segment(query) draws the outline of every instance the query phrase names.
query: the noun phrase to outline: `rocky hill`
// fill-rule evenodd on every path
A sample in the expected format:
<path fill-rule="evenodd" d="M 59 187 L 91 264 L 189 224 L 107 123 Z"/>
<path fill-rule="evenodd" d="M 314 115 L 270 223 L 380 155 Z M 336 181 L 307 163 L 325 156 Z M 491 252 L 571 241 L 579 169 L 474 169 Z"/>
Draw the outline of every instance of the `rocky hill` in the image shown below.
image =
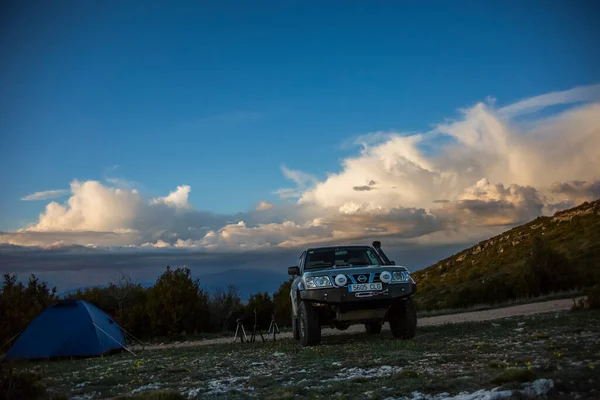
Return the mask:
<path fill-rule="evenodd" d="M 537 237 L 538 248 L 542 242 L 542 252 L 547 252 L 543 262 L 548 269 L 547 274 L 552 275 L 562 271 L 561 279 L 565 286 L 572 288 L 581 287 L 600 282 L 600 199 L 590 203 L 586 202 L 574 208 L 559 212 L 550 217 L 539 217 L 527 224 L 519 226 L 458 253 L 422 270 L 415 272 L 414 277 L 419 286 L 418 293 L 415 297 L 419 309 L 456 308 L 479 304 L 500 302 L 516 298 L 536 295 L 535 290 L 536 281 L 532 280 L 531 273 L 534 243 Z"/>

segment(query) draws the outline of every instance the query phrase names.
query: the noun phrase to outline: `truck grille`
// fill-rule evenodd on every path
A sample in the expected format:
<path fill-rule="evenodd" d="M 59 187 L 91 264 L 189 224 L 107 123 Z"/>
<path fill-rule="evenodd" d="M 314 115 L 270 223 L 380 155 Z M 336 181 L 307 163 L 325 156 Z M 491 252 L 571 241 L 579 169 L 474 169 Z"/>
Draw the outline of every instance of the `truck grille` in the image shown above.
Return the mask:
<path fill-rule="evenodd" d="M 368 283 L 376 283 L 381 282 L 380 277 L 379 279 L 380 273 L 378 272 L 376 273 L 350 274 L 346 274 L 348 282 L 345 286 L 349 284 Z M 335 276 L 331 276 L 331 281 L 334 282 Z M 364 276 L 362 282 L 360 276 Z"/>

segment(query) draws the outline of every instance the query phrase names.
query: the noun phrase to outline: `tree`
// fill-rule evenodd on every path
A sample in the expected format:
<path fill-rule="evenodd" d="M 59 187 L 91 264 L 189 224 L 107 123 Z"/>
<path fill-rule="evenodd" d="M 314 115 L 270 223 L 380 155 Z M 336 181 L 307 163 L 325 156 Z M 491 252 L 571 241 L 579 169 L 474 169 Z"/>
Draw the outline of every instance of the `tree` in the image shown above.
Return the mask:
<path fill-rule="evenodd" d="M 291 320 L 292 308 L 290 294 L 291 284 L 293 279 L 289 279 L 281 284 L 278 290 L 274 293 L 273 298 L 274 307 L 276 315 L 276 319 L 278 326 L 282 327 L 287 326 L 291 326 Z"/>
<path fill-rule="evenodd" d="M 148 314 L 151 324 L 152 332 L 157 335 L 168 336 L 191 334 L 201 331 L 208 331 L 210 327 L 210 318 L 208 310 L 208 296 L 200 287 L 199 281 L 191 278 L 191 269 L 182 267 L 173 270 L 168 265 L 166 270 L 157 280 L 155 285 L 148 290 Z"/>
<path fill-rule="evenodd" d="M 17 275 L 5 273 L 3 277 L 2 287 L 0 287 L 0 322 L 0 346 L 2 346 L 8 341 L 23 331 L 32 320 L 42 311 L 53 302 L 57 300 L 56 292 L 56 288 L 49 289 L 46 282 L 40 281 L 33 273 L 29 278 L 26 286 L 21 282 L 17 282 Z"/>
<path fill-rule="evenodd" d="M 241 299 L 238 291 L 236 287 L 230 284 L 224 290 L 221 288 L 217 288 L 212 294 L 209 307 L 211 318 L 211 330 L 220 332 L 235 324 L 234 318 L 241 312 L 243 313 L 243 307 L 241 303 Z"/>
<path fill-rule="evenodd" d="M 268 293 L 264 292 L 251 295 L 244 309 L 244 324 L 250 327 L 254 326 L 254 310 L 256 310 L 258 327 L 264 330 L 268 329 L 274 309 L 274 305 L 272 300 Z"/>
<path fill-rule="evenodd" d="M 574 270 L 570 266 L 569 261 L 567 257 L 551 248 L 544 239 L 538 236 L 534 240 L 532 245 L 531 252 L 526 264 L 526 277 L 531 295 L 537 296 L 555 291 L 571 289 L 577 281 Z"/>

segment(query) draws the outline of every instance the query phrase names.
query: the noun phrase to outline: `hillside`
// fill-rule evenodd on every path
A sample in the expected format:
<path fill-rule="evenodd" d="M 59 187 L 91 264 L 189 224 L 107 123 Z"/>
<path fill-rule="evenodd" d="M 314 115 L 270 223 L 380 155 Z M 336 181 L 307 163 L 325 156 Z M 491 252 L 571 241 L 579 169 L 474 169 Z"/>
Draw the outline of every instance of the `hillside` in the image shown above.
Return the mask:
<path fill-rule="evenodd" d="M 559 212 L 550 217 L 539 217 L 529 223 L 514 228 L 497 236 L 490 238 L 424 269 L 414 273 L 414 278 L 418 284 L 418 292 L 415 299 L 420 310 L 429 309 L 456 308 L 485 303 L 497 303 L 517 298 L 537 295 L 534 287 L 538 283 L 532 275 L 531 258 L 536 238 L 541 238 L 545 246 L 543 251 L 547 252 L 544 267 L 548 268 L 546 279 L 554 279 L 559 286 L 562 282 L 564 288 L 575 288 L 594 284 L 600 282 L 600 199 L 590 203 L 586 202 L 574 208 Z"/>

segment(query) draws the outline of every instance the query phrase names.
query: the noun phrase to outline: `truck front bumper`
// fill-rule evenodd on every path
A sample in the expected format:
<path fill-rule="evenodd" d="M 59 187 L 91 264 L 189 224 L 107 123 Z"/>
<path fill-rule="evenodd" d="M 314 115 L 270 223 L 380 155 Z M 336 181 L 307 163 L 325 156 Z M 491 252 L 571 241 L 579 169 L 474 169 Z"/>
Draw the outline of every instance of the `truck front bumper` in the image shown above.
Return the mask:
<path fill-rule="evenodd" d="M 365 292 L 349 292 L 347 287 L 316 289 L 306 289 L 300 292 L 301 299 L 319 303 L 338 305 L 375 302 L 376 303 L 384 303 L 388 300 L 391 301 L 408 297 L 412 295 L 416 292 L 416 284 L 411 282 L 405 283 L 383 284 L 381 291 Z"/>

